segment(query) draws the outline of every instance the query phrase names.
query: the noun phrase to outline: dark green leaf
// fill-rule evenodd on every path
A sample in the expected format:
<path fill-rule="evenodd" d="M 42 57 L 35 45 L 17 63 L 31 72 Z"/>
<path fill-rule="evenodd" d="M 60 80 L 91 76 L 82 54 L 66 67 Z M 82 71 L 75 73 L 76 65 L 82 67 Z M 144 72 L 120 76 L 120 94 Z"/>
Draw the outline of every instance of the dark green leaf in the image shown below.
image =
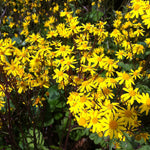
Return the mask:
<path fill-rule="evenodd" d="M 55 117 L 54 115 L 55 120 L 60 120 L 58 119 L 62 118 L 63 114 L 61 113 L 57 113 L 56 115 L 55 113 Z"/>
<path fill-rule="evenodd" d="M 147 145 L 143 146 L 137 150 L 150 150 L 150 145 Z"/>
<path fill-rule="evenodd" d="M 44 128 L 45 127 L 49 126 L 54 123 L 54 118 L 49 119 L 51 120 L 45 122 L 44 124 Z"/>
<path fill-rule="evenodd" d="M 59 94 L 57 86 L 53 86 L 48 89 L 49 95 L 49 100 L 52 101 L 50 100 L 55 100 L 60 98 L 60 94 Z"/>

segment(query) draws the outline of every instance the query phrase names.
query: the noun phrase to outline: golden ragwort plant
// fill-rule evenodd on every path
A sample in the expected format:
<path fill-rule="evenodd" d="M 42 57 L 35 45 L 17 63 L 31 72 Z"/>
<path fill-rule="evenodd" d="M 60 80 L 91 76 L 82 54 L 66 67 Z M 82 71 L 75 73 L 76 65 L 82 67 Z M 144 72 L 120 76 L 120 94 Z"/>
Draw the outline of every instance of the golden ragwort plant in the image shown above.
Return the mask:
<path fill-rule="evenodd" d="M 113 23 L 113 29 L 110 33 L 106 30 L 107 22 L 101 20 L 94 24 L 89 23 L 81 23 L 78 16 L 80 10 L 76 11 L 76 13 L 69 11 L 67 3 L 64 4 L 65 8 L 63 11 L 59 10 L 59 6 L 56 2 L 54 7 L 50 9 L 54 12 L 44 23 L 44 30 L 46 34 L 46 38 L 39 33 L 30 33 L 29 28 L 30 23 L 33 22 L 38 25 L 39 21 L 39 16 L 35 13 L 27 12 L 27 15 L 24 19 L 22 25 L 23 29 L 20 34 L 26 37 L 25 44 L 20 48 L 16 47 L 14 42 L 9 38 L 0 39 L 0 66 L 1 70 L 0 93 L 0 108 L 2 109 L 7 102 L 5 98 L 8 94 L 14 91 L 20 94 L 36 88 L 49 88 L 52 83 L 57 83 L 59 89 L 62 89 L 68 92 L 67 99 L 67 103 L 70 111 L 79 125 L 85 128 L 90 128 L 91 132 L 96 133 L 101 137 L 103 136 L 123 140 L 125 139 L 125 133 L 135 137 L 139 134 L 146 141 L 150 135 L 141 128 L 142 123 L 140 119 L 140 116 L 149 114 L 150 106 L 150 97 L 149 92 L 142 92 L 139 85 L 144 82 L 141 80 L 148 80 L 150 76 L 148 67 L 149 61 L 150 35 L 149 33 L 150 25 L 150 6 L 149 1 L 137 0 L 131 0 L 131 5 L 126 8 L 127 12 L 115 11 L 116 18 Z M 38 107 L 42 106 L 42 101 L 46 99 L 39 94 L 36 98 L 34 96 L 32 105 Z M 55 13 L 60 11 L 60 19 L 55 18 Z M 16 25 L 10 21 L 9 27 L 12 28 Z M 5 17 L 2 23 L 5 23 L 7 19 Z M 28 104 L 28 102 L 23 102 L 24 106 Z M 26 10 L 21 10 L 22 12 L 26 12 Z M 149 59 L 145 60 L 146 56 Z"/>

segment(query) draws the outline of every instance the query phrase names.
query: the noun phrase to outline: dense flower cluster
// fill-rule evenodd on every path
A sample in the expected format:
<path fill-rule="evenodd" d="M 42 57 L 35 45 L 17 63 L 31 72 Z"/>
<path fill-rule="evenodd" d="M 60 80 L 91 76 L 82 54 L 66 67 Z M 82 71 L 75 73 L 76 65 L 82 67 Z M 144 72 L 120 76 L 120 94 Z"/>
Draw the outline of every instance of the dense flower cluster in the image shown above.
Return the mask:
<path fill-rule="evenodd" d="M 29 30 L 30 23 L 38 24 L 40 16 L 35 13 L 27 12 L 29 14 L 24 19 L 22 24 L 23 30 L 19 33 L 26 37 L 24 42 L 25 44 L 20 47 L 15 46 L 15 43 L 9 38 L 0 39 L 0 65 L 2 77 L 0 83 L 0 110 L 5 104 L 5 97 L 7 92 L 11 93 L 13 91 L 20 93 L 18 94 L 25 93 L 28 89 L 32 90 L 35 88 L 49 88 L 52 83 L 57 83 L 59 89 L 65 90 L 69 90 L 67 101 L 70 107 L 69 109 L 74 116 L 79 125 L 86 128 L 90 128 L 93 133 L 95 132 L 100 136 L 107 136 L 121 140 L 125 139 L 124 132 L 134 136 L 138 131 L 142 123 L 138 117 L 144 112 L 147 116 L 149 114 L 150 106 L 150 97 L 149 93 L 141 92 L 137 85 L 141 80 L 149 78 L 149 71 L 146 65 L 149 63 L 143 58 L 149 50 L 150 46 L 150 36 L 149 32 L 150 24 L 150 5 L 148 1 L 138 0 L 132 0 L 127 12 L 123 13 L 119 11 L 116 11 L 116 18 L 113 25 L 113 30 L 110 34 L 106 29 L 107 22 L 103 21 L 100 21 L 94 24 L 88 23 L 83 24 L 79 21 L 78 12 L 74 13 L 67 10 L 67 5 L 63 11 L 60 11 L 60 21 L 52 14 L 43 24 L 46 35 L 45 37 L 39 33 L 30 33 Z M 39 95 L 31 100 L 33 100 L 32 105 L 40 106 L 45 98 Z M 53 13 L 54 15 L 59 9 L 59 5 L 54 2 Z M 34 3 L 30 4 L 27 0 L 25 4 L 29 4 L 32 9 L 41 7 L 39 2 L 39 6 L 34 6 Z M 139 135 L 145 139 L 148 137 L 148 133 L 143 132 Z M 11 21 L 9 27 L 14 29 L 15 24 Z M 8 20 L 4 17 L 3 24 Z M 25 1 L 18 1 L 23 5 Z M 23 8 L 21 12 L 26 12 Z M 127 64 L 127 68 L 123 67 Z M 8 81 L 12 84 L 7 84 Z"/>

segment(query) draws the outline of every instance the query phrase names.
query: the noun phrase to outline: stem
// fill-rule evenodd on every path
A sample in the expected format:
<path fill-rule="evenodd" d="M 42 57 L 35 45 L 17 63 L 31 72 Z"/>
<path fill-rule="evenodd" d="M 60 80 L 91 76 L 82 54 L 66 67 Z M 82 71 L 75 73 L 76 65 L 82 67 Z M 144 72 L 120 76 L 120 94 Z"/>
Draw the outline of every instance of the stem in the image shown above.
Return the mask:
<path fill-rule="evenodd" d="M 69 136 L 71 129 L 71 118 L 72 116 L 70 112 L 69 113 L 69 128 L 66 139 L 65 144 L 64 150 L 68 149 L 67 148 L 67 147 Z"/>
<path fill-rule="evenodd" d="M 9 93 L 6 91 L 7 102 L 8 106 L 8 126 L 9 138 L 11 139 L 9 139 L 11 142 L 12 149 L 16 149 L 16 148 L 20 150 L 20 148 L 17 144 L 14 138 L 15 137 L 12 132 L 11 118 L 10 105 L 10 101 L 9 97 L 10 97 Z"/>
<path fill-rule="evenodd" d="M 33 124 L 33 131 L 34 143 L 34 149 L 37 150 L 37 142 L 35 130 L 35 121 Z"/>

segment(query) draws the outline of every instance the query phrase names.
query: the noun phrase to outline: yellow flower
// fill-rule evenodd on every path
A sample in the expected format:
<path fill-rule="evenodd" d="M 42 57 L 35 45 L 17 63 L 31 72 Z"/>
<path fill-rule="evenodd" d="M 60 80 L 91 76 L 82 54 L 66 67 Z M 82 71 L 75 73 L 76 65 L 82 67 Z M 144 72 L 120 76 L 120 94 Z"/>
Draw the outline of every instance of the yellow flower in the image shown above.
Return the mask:
<path fill-rule="evenodd" d="M 10 22 L 9 27 L 12 28 L 13 28 L 13 27 L 15 24 L 16 23 Z"/>
<path fill-rule="evenodd" d="M 21 94 L 21 93 L 26 91 L 27 89 L 27 83 L 24 81 L 17 81 L 17 83 L 18 93 Z"/>
<path fill-rule="evenodd" d="M 117 56 L 117 59 L 121 59 L 122 60 L 124 55 L 125 57 L 126 55 L 126 54 L 124 50 L 121 50 L 117 51 L 115 55 Z"/>
<path fill-rule="evenodd" d="M 134 107 L 131 108 L 131 106 L 129 103 L 127 106 L 127 109 L 119 110 L 119 115 L 124 123 L 125 126 L 129 125 L 129 129 L 132 125 L 134 128 L 134 121 L 136 120 L 137 116 L 136 112 Z"/>
<path fill-rule="evenodd" d="M 31 105 L 34 106 L 38 107 L 39 105 L 42 106 L 43 106 L 42 101 L 46 100 L 45 99 L 44 97 L 37 96 L 39 97 L 31 99 L 35 102 Z"/>
<path fill-rule="evenodd" d="M 121 34 L 119 30 L 118 29 L 114 29 L 110 35 L 110 37 L 114 37 L 117 38 L 121 36 Z"/>
<path fill-rule="evenodd" d="M 144 54 L 144 46 L 140 44 L 134 44 L 133 47 L 133 53 L 139 55 L 137 54 L 142 54 L 140 53 Z"/>
<path fill-rule="evenodd" d="M 83 81 L 81 85 L 79 86 L 78 91 L 86 93 L 87 92 L 89 92 L 93 89 L 94 85 L 92 81 L 91 80 L 90 78 L 89 80 Z"/>
<path fill-rule="evenodd" d="M 3 63 L 6 62 L 6 58 L 7 56 L 11 56 L 12 55 L 11 52 L 12 50 L 7 47 L 7 43 L 5 41 L 4 42 L 2 38 L 0 41 L 0 59 Z"/>
<path fill-rule="evenodd" d="M 89 73 L 93 76 L 95 73 L 96 75 L 96 70 L 92 64 L 90 63 L 87 64 L 89 65 L 83 65 L 82 63 L 81 67 L 83 67 L 82 71 L 85 72 L 91 72 Z"/>
<path fill-rule="evenodd" d="M 38 32 L 35 36 L 35 33 L 34 33 L 31 35 L 27 38 L 26 37 L 26 42 L 30 42 L 32 44 L 35 42 L 40 42 L 41 38 L 40 34 Z"/>
<path fill-rule="evenodd" d="M 123 88 L 124 91 L 129 92 L 121 95 L 121 99 L 122 101 L 126 101 L 132 105 L 133 104 L 135 100 L 139 103 L 140 99 L 140 94 L 139 96 L 138 88 L 134 89 L 132 87 L 128 88 Z"/>
<path fill-rule="evenodd" d="M 116 86 L 117 82 L 115 78 L 107 78 L 106 80 L 106 84 L 107 86 L 112 88 L 116 88 Z"/>
<path fill-rule="evenodd" d="M 64 59 L 63 64 L 61 64 L 64 69 L 65 70 L 69 70 L 69 68 L 75 68 L 74 64 L 78 63 L 76 61 L 76 60 L 75 58 L 74 60 L 75 56 L 72 56 L 71 59 L 68 55 L 67 57 L 64 57 Z"/>
<path fill-rule="evenodd" d="M 96 79 L 94 81 L 95 88 L 96 86 L 99 90 L 103 88 L 103 87 L 107 87 L 106 86 L 105 78 L 100 76 L 96 77 Z"/>
<path fill-rule="evenodd" d="M 111 101 L 107 99 L 106 98 L 104 102 L 101 106 L 100 112 L 105 115 L 108 114 L 106 115 L 113 113 L 115 114 L 118 110 L 119 106 L 119 103 L 113 102 L 111 104 Z"/>
<path fill-rule="evenodd" d="M 92 2 L 91 5 L 94 6 L 95 4 L 95 2 Z"/>
<path fill-rule="evenodd" d="M 68 27 L 69 30 L 72 34 L 80 32 L 81 26 L 78 26 L 79 22 L 76 17 L 71 17 L 71 20 L 69 17 L 67 21 L 69 22 L 69 29 Z"/>
<path fill-rule="evenodd" d="M 5 100 L 4 102 L 4 97 L 0 96 L 0 111 L 3 106 L 4 108 Z"/>
<path fill-rule="evenodd" d="M 85 23 L 87 24 L 82 24 L 83 31 L 89 31 L 91 34 L 91 31 L 93 27 L 94 26 L 90 23 Z"/>
<path fill-rule="evenodd" d="M 109 70 L 107 71 L 112 71 L 113 69 L 117 69 L 118 67 L 117 63 L 120 61 L 116 61 L 113 59 L 108 58 L 110 57 L 105 57 L 103 60 L 103 61 L 105 65 L 104 64 L 104 69 Z"/>
<path fill-rule="evenodd" d="M 18 50 L 20 51 L 17 51 L 18 60 L 20 60 L 23 64 L 28 62 L 29 61 L 29 57 L 30 57 L 29 53 L 27 49 L 26 50 L 24 46 L 22 49 L 22 51 Z"/>
<path fill-rule="evenodd" d="M 110 88 L 104 87 L 100 89 L 98 89 L 98 93 L 99 91 L 103 97 L 103 99 L 109 98 L 113 99 L 114 95 L 112 92 L 112 90 L 108 89 Z"/>
<path fill-rule="evenodd" d="M 135 71 L 131 69 L 131 73 L 129 73 L 133 78 L 134 79 L 136 80 L 138 77 L 140 79 L 142 75 L 140 72 L 142 71 L 142 67 L 140 67 L 136 70 Z"/>
<path fill-rule="evenodd" d="M 64 70 L 61 68 L 60 70 L 56 69 L 54 70 L 55 74 L 53 77 L 54 80 L 55 78 L 57 83 L 61 83 L 61 81 L 66 80 L 68 80 L 69 77 L 68 74 L 64 73 Z"/>
<path fill-rule="evenodd" d="M 94 133 L 98 130 L 97 129 L 101 128 L 102 130 L 102 126 L 100 122 L 101 116 L 101 115 L 98 110 L 93 111 L 92 109 L 89 113 L 90 114 L 90 118 L 89 125 L 88 124 L 87 128 L 91 128 L 92 127 L 91 131 Z"/>
<path fill-rule="evenodd" d="M 9 62 L 5 63 L 7 64 L 4 68 L 5 72 L 6 70 L 7 75 L 13 74 L 11 75 L 16 76 L 18 75 L 18 69 L 20 68 L 19 64 L 19 60 L 17 58 L 13 59 L 15 60 L 11 59 L 11 63 L 7 63 Z"/>
<path fill-rule="evenodd" d="M 138 18 L 140 16 L 138 15 L 143 15 L 144 13 L 144 8 L 143 10 L 144 2 L 142 1 L 138 2 L 133 2 L 133 5 L 131 7 L 132 10 L 130 11 L 132 19 L 134 17 Z"/>
<path fill-rule="evenodd" d="M 140 133 L 141 137 L 144 139 L 145 143 L 147 139 L 148 140 L 150 136 L 150 134 L 146 132 L 144 133 Z"/>
<path fill-rule="evenodd" d="M 39 69 L 42 64 L 42 61 L 38 54 L 37 52 L 35 56 L 32 55 L 32 60 L 31 58 L 30 63 L 31 71 L 33 71 L 33 69 L 37 69 L 38 68 Z"/>
<path fill-rule="evenodd" d="M 118 19 L 114 21 L 113 25 L 115 28 L 119 28 L 120 24 L 121 24 L 121 20 Z"/>
<path fill-rule="evenodd" d="M 80 14 L 81 10 L 82 9 L 78 9 L 74 12 L 77 14 Z"/>
<path fill-rule="evenodd" d="M 148 115 L 150 108 L 150 98 L 148 93 L 144 94 L 146 93 L 142 93 L 141 98 L 140 96 L 141 100 L 140 102 L 143 104 L 138 108 L 142 109 L 140 111 L 140 113 L 144 113 L 142 112 L 146 111 L 146 115 Z"/>
<path fill-rule="evenodd" d="M 97 66 L 97 65 L 101 68 L 103 68 L 105 64 L 104 61 L 104 54 L 98 55 L 94 53 L 92 59 L 91 57 L 90 62 L 94 63 L 93 64 L 93 66 Z"/>
<path fill-rule="evenodd" d="M 82 50 L 90 50 L 92 47 L 87 44 L 90 42 L 86 41 L 81 42 L 83 43 L 78 43 L 77 48 L 77 49 Z"/>
<path fill-rule="evenodd" d="M 116 79 L 119 83 L 120 84 L 125 84 L 126 87 L 131 87 L 132 84 L 135 84 L 132 77 L 127 73 L 125 72 L 117 72 L 118 76 Z"/>
<path fill-rule="evenodd" d="M 105 138 L 107 136 L 111 137 L 110 138 L 110 139 L 114 138 L 118 138 L 119 134 L 123 134 L 122 132 L 126 130 L 125 126 L 124 128 L 124 123 L 121 118 L 118 117 L 118 114 L 113 115 L 112 113 L 111 115 L 107 115 L 106 118 L 102 119 L 101 122 L 104 127 L 103 128 Z"/>
<path fill-rule="evenodd" d="M 150 27 L 150 18 L 149 20 L 150 14 L 150 10 L 148 8 L 147 14 L 142 16 L 143 21 L 144 25 L 147 25 L 147 29 L 149 29 Z"/>
<path fill-rule="evenodd" d="M 150 47 L 150 38 L 146 38 L 145 41 L 145 42 L 148 46 L 149 49 Z"/>
<path fill-rule="evenodd" d="M 140 36 L 144 36 L 143 32 L 146 32 L 142 29 L 136 29 L 138 30 L 134 31 L 134 35 L 138 37 Z"/>
<path fill-rule="evenodd" d="M 71 50 L 69 45 L 61 45 L 61 43 L 59 43 L 59 47 L 56 47 L 57 51 L 56 52 L 56 56 L 61 56 L 65 57 L 66 56 L 72 52 L 72 50 Z"/>
<path fill-rule="evenodd" d="M 57 37 L 58 33 L 57 34 L 57 30 L 50 30 L 47 34 L 47 40 L 48 38 Z"/>
<path fill-rule="evenodd" d="M 126 59 L 128 59 L 132 60 L 133 58 L 133 54 L 130 52 L 129 51 L 126 55 Z"/>

